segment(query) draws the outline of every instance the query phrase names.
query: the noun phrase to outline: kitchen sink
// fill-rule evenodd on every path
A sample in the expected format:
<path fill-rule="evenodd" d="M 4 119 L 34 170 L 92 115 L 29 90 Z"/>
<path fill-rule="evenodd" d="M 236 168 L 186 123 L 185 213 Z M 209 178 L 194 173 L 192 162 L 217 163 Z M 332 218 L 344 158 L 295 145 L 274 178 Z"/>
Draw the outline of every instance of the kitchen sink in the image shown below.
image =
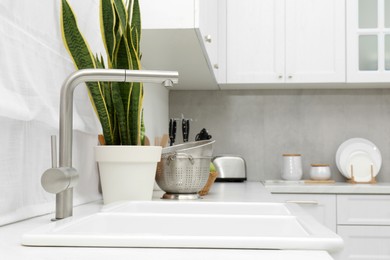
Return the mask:
<path fill-rule="evenodd" d="M 151 201 L 140 202 L 134 201 L 136 202 L 122 203 L 115 205 L 106 207 L 103 211 L 127 213 L 149 213 L 192 214 L 206 214 L 229 215 L 291 215 L 291 213 L 284 204 L 280 203 L 265 202 L 263 203 L 254 203 L 248 202 L 244 203 L 234 202 L 227 203 L 219 202 L 205 202 L 177 201 L 165 201 L 161 202 Z"/>
<path fill-rule="evenodd" d="M 335 251 L 339 250 L 343 243 L 340 237 L 318 223 L 312 218 L 304 214 L 293 214 L 289 206 L 281 203 L 258 203 L 182 202 L 152 201 L 148 202 L 125 202 L 117 205 L 109 206 L 97 213 L 81 218 L 66 219 L 48 224 L 24 235 L 22 241 L 22 245 L 35 246 L 134 247 L 204 248 L 264 249 L 303 249 Z"/>

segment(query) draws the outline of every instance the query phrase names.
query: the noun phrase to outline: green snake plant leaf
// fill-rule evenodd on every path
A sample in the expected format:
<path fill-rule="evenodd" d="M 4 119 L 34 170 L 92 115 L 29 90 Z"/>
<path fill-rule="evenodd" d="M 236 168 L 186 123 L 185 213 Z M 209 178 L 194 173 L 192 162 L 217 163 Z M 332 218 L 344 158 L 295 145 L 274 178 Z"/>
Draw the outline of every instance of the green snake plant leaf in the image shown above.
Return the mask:
<path fill-rule="evenodd" d="M 140 11 L 138 0 L 127 0 L 125 5 L 123 0 L 100 0 L 100 25 L 103 42 L 107 53 L 107 67 L 105 64 L 102 56 L 93 56 L 77 25 L 76 19 L 71 8 L 66 0 L 62 0 L 61 17 L 61 23 L 64 43 L 78 69 L 93 68 L 108 68 L 137 70 L 141 69 L 140 58 L 141 58 L 140 49 L 141 24 Z M 101 123 L 106 144 L 135 145 L 144 143 L 144 126 L 142 105 L 143 101 L 143 83 L 107 82 L 92 82 L 87 84 L 92 101 Z"/>
<path fill-rule="evenodd" d="M 143 113 L 144 112 L 142 108 L 141 117 L 141 129 L 140 133 L 141 145 L 145 145 L 145 127 Z"/>
<path fill-rule="evenodd" d="M 72 58 L 77 69 L 96 68 L 95 60 L 88 46 L 77 25 L 77 21 L 72 9 L 66 0 L 62 0 L 61 9 L 61 28 L 64 45 Z M 98 115 L 103 131 L 106 143 L 109 144 L 113 142 L 113 134 L 111 121 L 102 89 L 99 83 L 95 82 L 88 82 L 87 85 L 90 97 L 92 99 L 95 111 Z"/>
<path fill-rule="evenodd" d="M 111 68 L 114 59 L 114 55 L 116 42 L 116 35 L 115 31 L 116 23 L 115 11 L 114 6 L 112 0 L 100 0 L 100 25 L 101 29 L 102 37 L 105 47 L 107 53 L 108 61 L 108 67 Z"/>
<path fill-rule="evenodd" d="M 106 102 L 107 110 L 108 111 L 112 129 L 112 142 L 111 140 L 109 144 L 119 144 L 119 135 L 118 128 L 116 122 L 116 115 L 114 107 L 112 100 L 111 85 L 111 83 L 107 82 L 99 82 L 99 83 L 101 87 L 103 96 Z M 95 60 L 96 68 L 103 69 L 105 68 L 105 64 L 102 55 L 100 55 L 100 59 L 96 53 Z"/>
<path fill-rule="evenodd" d="M 133 83 L 133 85 L 130 100 L 131 105 L 130 106 L 130 112 L 129 116 L 131 140 L 133 144 L 140 144 L 141 140 L 140 133 L 141 135 L 141 119 L 142 115 L 141 111 L 143 102 L 143 83 Z M 131 64 L 130 69 L 137 70 L 141 69 L 140 61 L 136 51 L 132 42 L 131 43 L 132 38 L 130 30 L 128 26 L 126 37 L 129 42 L 130 42 L 129 47 Z"/>
<path fill-rule="evenodd" d="M 117 113 L 119 130 L 122 144 L 127 145 L 133 144 L 130 138 L 130 130 L 129 126 L 128 117 L 129 112 L 131 91 L 132 87 L 132 83 L 123 82 L 119 82 L 112 85 L 112 94 L 114 106 Z M 128 69 L 130 65 L 129 49 L 126 38 L 122 37 L 119 42 L 115 63 L 115 67 L 119 69 Z"/>
<path fill-rule="evenodd" d="M 87 43 L 78 28 L 76 18 L 70 6 L 66 0 L 62 0 L 61 11 L 61 28 L 63 40 L 64 44 L 71 56 L 77 69 L 91 68 L 95 68 L 94 58 Z"/>
<path fill-rule="evenodd" d="M 140 49 L 141 29 L 141 20 L 139 2 L 137 1 L 133 1 L 133 5 L 131 19 L 131 26 L 132 38 L 132 42 L 136 51 L 137 55 L 137 58 L 140 59 Z"/>
<path fill-rule="evenodd" d="M 120 145 L 131 145 L 130 141 L 128 137 L 128 132 L 127 128 L 126 119 L 125 105 L 123 104 L 121 95 L 120 90 L 123 84 L 127 84 L 126 83 L 120 82 L 115 82 L 111 83 L 111 90 L 113 103 L 115 110 L 117 119 L 117 123 L 119 130 L 120 141 Z"/>
<path fill-rule="evenodd" d="M 131 94 L 131 98 L 130 102 L 131 102 L 129 118 L 130 116 L 130 131 L 131 139 L 132 143 L 136 144 L 140 144 L 141 140 L 141 113 L 143 101 L 143 87 L 142 83 L 133 83 L 133 86 Z"/>
<path fill-rule="evenodd" d="M 123 35 L 125 31 L 126 32 L 128 17 L 128 16 L 123 0 L 114 0 L 114 5 L 116 12 L 117 15 L 119 19 L 119 22 L 122 32 Z"/>
<path fill-rule="evenodd" d="M 130 23 L 130 28 L 127 28 L 126 35 L 129 45 L 131 61 L 131 69 L 136 70 L 141 69 L 140 58 L 140 34 L 138 31 L 141 27 L 140 10 L 139 6 L 138 1 L 129 1 L 128 10 L 130 19 L 132 19 L 127 23 Z M 133 86 L 131 94 L 130 118 L 131 118 L 130 130 L 132 142 L 136 144 L 141 144 L 141 128 L 142 118 L 143 92 L 143 83 L 133 83 Z"/>
<path fill-rule="evenodd" d="M 100 54 L 100 58 L 97 53 L 94 58 L 95 66 L 97 68 L 101 69 L 105 69 L 105 66 L 104 61 L 101 55 Z M 100 84 L 103 96 L 105 96 L 107 90 L 106 86 L 107 86 L 106 82 L 100 82 Z"/>

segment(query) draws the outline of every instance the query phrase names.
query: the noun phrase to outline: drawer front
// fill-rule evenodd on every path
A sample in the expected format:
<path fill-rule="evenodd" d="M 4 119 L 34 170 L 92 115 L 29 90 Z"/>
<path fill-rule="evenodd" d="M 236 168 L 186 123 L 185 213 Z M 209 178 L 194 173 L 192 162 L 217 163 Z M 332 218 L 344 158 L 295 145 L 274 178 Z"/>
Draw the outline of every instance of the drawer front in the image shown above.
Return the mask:
<path fill-rule="evenodd" d="M 301 206 L 306 212 L 314 217 L 319 223 L 323 224 L 330 229 L 336 233 L 336 195 L 332 195 L 306 194 L 272 194 L 273 199 L 279 202 L 288 203 L 295 203 Z"/>
<path fill-rule="evenodd" d="M 337 195 L 337 224 L 350 225 L 390 225 L 390 195 Z"/>
<path fill-rule="evenodd" d="M 339 253 L 334 257 L 338 260 L 350 260 L 354 259 L 365 260 L 379 260 L 390 259 L 390 226 L 338 226 L 337 229 L 339 235 L 343 238 L 344 242 L 344 250 Z"/>

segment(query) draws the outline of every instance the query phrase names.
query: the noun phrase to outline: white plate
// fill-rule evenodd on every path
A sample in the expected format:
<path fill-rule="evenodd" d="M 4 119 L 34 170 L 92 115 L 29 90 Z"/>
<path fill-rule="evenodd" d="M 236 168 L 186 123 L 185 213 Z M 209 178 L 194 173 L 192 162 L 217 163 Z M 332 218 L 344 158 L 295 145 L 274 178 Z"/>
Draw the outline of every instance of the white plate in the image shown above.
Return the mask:
<path fill-rule="evenodd" d="M 376 165 L 371 157 L 367 152 L 362 151 L 359 151 L 352 153 L 347 161 L 345 171 L 348 175 L 348 176 L 352 176 L 352 172 L 351 165 L 353 165 L 353 172 L 354 180 L 357 182 L 367 182 L 371 180 L 371 167 L 373 167 L 373 173 L 378 172 L 376 168 Z"/>
<path fill-rule="evenodd" d="M 362 154 L 366 154 L 366 158 L 367 157 L 371 160 L 371 164 L 374 164 L 376 169 L 379 169 L 381 165 L 381 158 L 380 153 L 378 157 L 378 155 L 371 152 L 372 146 L 369 145 L 364 143 L 353 143 L 355 144 L 351 144 L 345 148 L 342 152 L 340 156 L 340 161 L 339 161 L 341 168 L 346 176 L 347 178 L 351 178 L 350 172 L 349 167 L 350 169 L 350 164 L 348 163 L 352 155 L 359 153 Z M 375 177 L 377 173 L 378 172 L 376 172 Z"/>
<path fill-rule="evenodd" d="M 381 153 L 374 143 L 368 140 L 363 138 L 351 138 L 340 145 L 336 153 L 336 163 L 337 167 L 342 174 L 347 178 L 351 178 L 351 174 L 349 169 L 346 168 L 350 168 L 348 164 L 351 158 L 352 154 L 359 152 L 363 152 L 367 153 L 374 166 L 373 176 L 375 177 L 379 172 L 381 167 L 382 161 Z M 367 176 L 371 177 L 370 171 L 368 171 Z M 359 178 L 363 178 L 361 175 Z"/>

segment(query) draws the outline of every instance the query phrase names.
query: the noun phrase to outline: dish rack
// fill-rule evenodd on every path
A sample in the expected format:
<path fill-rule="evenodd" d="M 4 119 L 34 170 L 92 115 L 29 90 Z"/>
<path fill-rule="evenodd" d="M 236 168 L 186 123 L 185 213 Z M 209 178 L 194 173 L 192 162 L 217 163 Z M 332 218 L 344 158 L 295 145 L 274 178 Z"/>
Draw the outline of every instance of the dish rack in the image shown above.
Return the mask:
<path fill-rule="evenodd" d="M 350 138 L 342 143 L 337 150 L 336 155 L 336 163 L 337 167 L 343 176 L 347 178 L 347 182 L 355 184 L 359 183 L 363 183 L 372 184 L 377 182 L 375 178 L 378 174 L 381 168 L 382 162 L 382 156 L 380 151 L 378 147 L 372 142 L 366 139 L 362 138 Z"/>
<path fill-rule="evenodd" d="M 351 179 L 347 180 L 348 183 L 355 184 L 373 184 L 377 183 L 376 179 L 374 175 L 373 164 L 371 164 L 370 169 L 370 174 L 371 178 L 370 180 L 365 182 L 357 181 L 355 180 L 353 168 L 353 164 L 351 164 Z"/>

